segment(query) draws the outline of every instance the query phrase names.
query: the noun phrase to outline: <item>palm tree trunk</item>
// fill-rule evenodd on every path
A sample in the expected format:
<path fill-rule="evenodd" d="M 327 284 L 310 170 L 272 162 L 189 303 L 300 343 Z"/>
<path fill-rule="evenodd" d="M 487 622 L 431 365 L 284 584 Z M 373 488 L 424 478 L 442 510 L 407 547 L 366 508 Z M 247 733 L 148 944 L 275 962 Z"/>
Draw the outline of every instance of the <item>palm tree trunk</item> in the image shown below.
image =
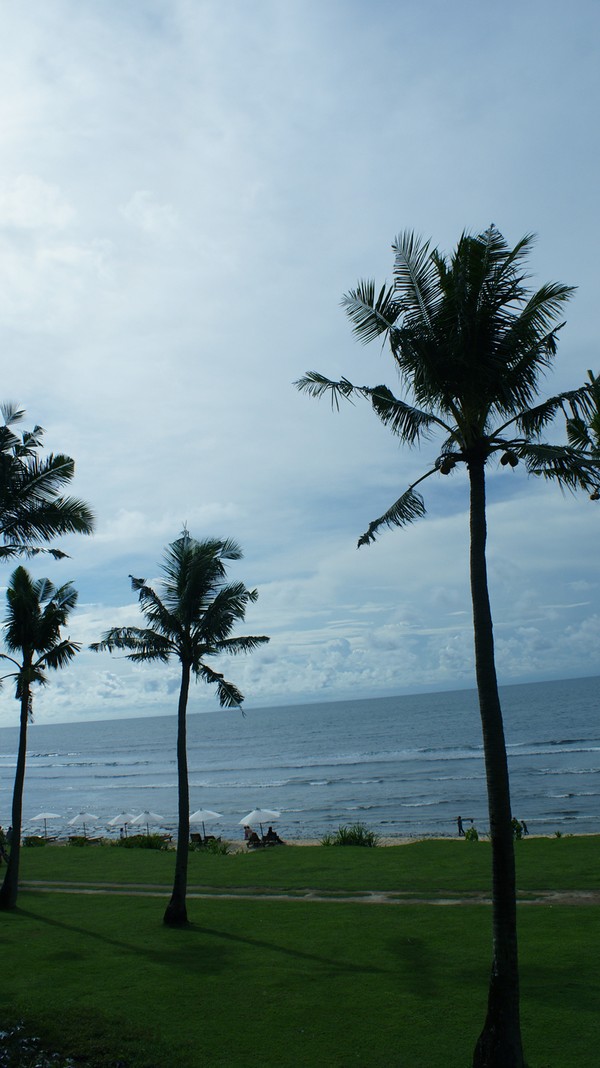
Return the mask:
<path fill-rule="evenodd" d="M 30 692 L 28 686 L 24 684 L 24 691 L 21 697 L 20 724 L 20 732 L 12 804 L 12 839 L 10 849 L 10 854 L 4 879 L 0 892 L 0 910 L 15 909 L 17 902 L 22 820 L 22 802 L 25 774 L 27 730 L 29 711 Z"/>
<path fill-rule="evenodd" d="M 476 673 L 484 749 L 492 855 L 493 953 L 486 1019 L 474 1051 L 473 1068 L 524 1068 L 520 1025 L 515 866 L 509 782 L 506 748 L 495 666 L 493 630 L 488 588 L 486 558 L 486 514 L 484 458 L 478 457 L 469 462 L 470 492 L 470 567 L 475 646 Z"/>
<path fill-rule="evenodd" d="M 188 924 L 186 904 L 187 878 L 189 843 L 189 791 L 186 736 L 186 717 L 190 680 L 190 664 L 182 661 L 182 674 L 178 710 L 177 754 L 178 780 L 178 834 L 174 881 L 171 898 L 162 921 L 169 926 L 184 926 Z"/>

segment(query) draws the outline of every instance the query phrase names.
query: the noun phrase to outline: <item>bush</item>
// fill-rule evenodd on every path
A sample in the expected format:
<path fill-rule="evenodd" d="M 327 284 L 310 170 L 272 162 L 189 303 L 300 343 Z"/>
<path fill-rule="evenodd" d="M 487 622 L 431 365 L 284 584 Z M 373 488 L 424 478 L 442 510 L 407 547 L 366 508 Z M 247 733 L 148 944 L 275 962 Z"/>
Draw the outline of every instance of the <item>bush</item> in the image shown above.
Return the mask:
<path fill-rule="evenodd" d="M 76 847 L 86 847 L 89 843 L 87 837 L 83 835 L 76 835 L 74 836 L 70 836 L 68 840 L 68 845 Z"/>
<path fill-rule="evenodd" d="M 123 848 L 137 848 L 159 850 L 166 850 L 169 846 L 169 842 L 162 834 L 137 834 L 115 840 L 112 845 Z"/>
<path fill-rule="evenodd" d="M 465 833 L 464 837 L 466 841 L 472 841 L 474 842 L 479 841 L 479 835 L 476 828 L 473 824 Z"/>
<path fill-rule="evenodd" d="M 29 847 L 43 847 L 46 843 L 45 838 L 35 835 L 31 835 L 23 837 L 23 845 Z"/>
<path fill-rule="evenodd" d="M 376 847 L 380 841 L 379 836 L 375 832 L 368 829 L 363 823 L 358 822 L 348 826 L 340 826 L 334 835 L 327 835 L 322 838 L 321 844 L 327 846 L 351 846 Z"/>
<path fill-rule="evenodd" d="M 210 838 L 204 842 L 191 842 L 189 848 L 191 853 L 196 851 L 215 855 L 226 855 L 230 853 L 230 844 L 226 841 L 214 838 Z"/>

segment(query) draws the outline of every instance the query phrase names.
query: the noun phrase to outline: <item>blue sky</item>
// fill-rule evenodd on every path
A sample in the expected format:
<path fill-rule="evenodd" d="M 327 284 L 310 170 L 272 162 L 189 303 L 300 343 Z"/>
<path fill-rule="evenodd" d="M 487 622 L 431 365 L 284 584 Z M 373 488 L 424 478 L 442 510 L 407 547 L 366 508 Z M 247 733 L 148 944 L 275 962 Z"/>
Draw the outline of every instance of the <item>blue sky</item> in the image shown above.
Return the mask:
<path fill-rule="evenodd" d="M 91 503 L 98 518 L 95 538 L 68 540 L 69 561 L 32 561 L 32 572 L 75 583 L 81 594 L 70 636 L 88 644 L 110 625 L 138 621 L 128 574 L 156 579 L 163 547 L 188 523 L 192 535 L 234 537 L 246 554 L 230 573 L 260 590 L 245 632 L 271 634 L 270 646 L 224 665 L 253 706 L 473 685 L 467 564 L 467 490 L 463 474 L 427 485 L 428 518 L 357 553 L 356 538 L 400 493 L 429 457 L 403 452 L 365 406 L 338 413 L 295 392 L 292 383 L 308 368 L 366 383 L 395 382 L 389 356 L 356 344 L 338 302 L 360 277 L 389 278 L 393 236 L 410 227 L 449 251 L 464 228 L 478 233 L 494 221 L 512 244 L 530 230 L 540 235 L 531 262 L 534 284 L 557 279 L 577 286 L 547 392 L 577 386 L 598 362 L 598 4 L 508 3 L 500 8 L 473 2 L 359 3 L 305 0 L 104 2 L 32 0 L 27 9 L 5 4 L 0 18 L 6 55 L 0 73 L 0 328 L 4 353 L 2 399 L 19 401 L 45 430 L 48 449 L 71 452 L 78 466 L 73 490 Z M 489 474 L 489 562 L 500 679 L 506 682 L 600 672 L 599 508 L 525 479 L 519 470 Z M 36 699 L 37 722 L 167 712 L 177 685 L 177 667 L 136 669 L 123 660 L 84 653 Z M 0 699 L 0 724 L 16 723 L 17 705 L 7 687 Z M 196 687 L 192 707 L 200 711 L 217 707 L 210 689 Z"/>

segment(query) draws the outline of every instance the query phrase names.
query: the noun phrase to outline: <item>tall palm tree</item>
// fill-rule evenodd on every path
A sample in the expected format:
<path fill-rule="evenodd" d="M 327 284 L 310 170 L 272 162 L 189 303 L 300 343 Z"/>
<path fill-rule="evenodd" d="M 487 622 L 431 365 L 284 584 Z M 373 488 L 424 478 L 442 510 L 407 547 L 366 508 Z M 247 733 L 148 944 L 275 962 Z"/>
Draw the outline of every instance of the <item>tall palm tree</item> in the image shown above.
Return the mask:
<path fill-rule="evenodd" d="M 43 544 L 57 536 L 69 533 L 92 534 L 94 522 L 93 515 L 88 505 L 77 499 L 60 495 L 60 489 L 73 480 L 75 465 L 71 458 L 62 454 L 51 454 L 43 458 L 37 454 L 43 443 L 43 429 L 36 425 L 32 431 L 17 433 L 11 428 L 23 418 L 25 412 L 13 404 L 2 404 L 0 409 L 4 422 L 0 427 L 0 559 L 46 552 L 57 558 L 65 557 L 66 553 L 54 548 L 46 548 Z"/>
<path fill-rule="evenodd" d="M 172 895 L 164 915 L 164 922 L 171 926 L 187 925 L 186 893 L 189 840 L 189 795 L 186 738 L 186 716 L 191 676 L 216 686 L 221 707 L 240 707 L 244 697 L 237 687 L 207 663 L 206 659 L 223 653 L 234 654 L 249 652 L 270 640 L 265 636 L 229 637 L 234 626 L 244 619 L 247 606 L 258 598 L 257 590 L 248 590 L 242 582 L 227 584 L 225 562 L 242 559 L 241 549 L 234 541 L 211 539 L 196 542 L 185 530 L 181 537 L 166 548 L 162 569 L 164 578 L 160 592 L 155 592 L 144 580 L 131 577 L 132 588 L 139 593 L 139 602 L 147 627 L 116 627 L 106 632 L 102 640 L 91 647 L 96 651 L 128 650 L 128 659 L 137 662 L 155 661 L 166 662 L 175 657 L 182 664 L 178 709 L 177 754 L 178 778 L 178 835 L 174 881 Z"/>
<path fill-rule="evenodd" d="M 425 503 L 417 487 L 428 478 L 466 467 L 470 490 L 470 565 L 476 672 L 485 759 L 493 869 L 493 958 L 486 1019 L 475 1049 L 473 1063 L 476 1068 L 523 1068 L 519 1007 L 515 876 L 509 783 L 502 715 L 498 692 L 486 565 L 486 468 L 499 457 L 501 465 L 513 467 L 521 460 L 528 472 L 552 478 L 568 488 L 593 486 L 598 464 L 576 445 L 556 446 L 541 441 L 542 432 L 569 400 L 588 411 L 590 398 L 584 389 L 534 404 L 541 375 L 549 368 L 556 352 L 559 313 L 573 290 L 562 284 L 549 283 L 532 293 L 527 287 L 523 265 L 532 245 L 532 235 L 525 236 L 512 250 L 493 225 L 479 236 L 462 235 L 450 259 L 408 231 L 394 241 L 394 281 L 378 289 L 373 281 L 363 281 L 341 301 L 361 342 L 381 339 L 388 343 L 406 400 L 397 398 L 387 386 L 356 386 L 344 378 L 334 382 L 315 372 L 308 373 L 295 384 L 314 398 L 328 395 L 336 408 L 341 398 L 366 398 L 377 416 L 403 443 L 413 447 L 436 434 L 443 436 L 437 460 L 360 537 L 359 546 L 372 543 L 382 527 L 404 526 L 425 514 Z"/>
<path fill-rule="evenodd" d="M 12 823 L 13 833 L 10 855 L 3 884 L 0 890 L 0 910 L 15 908 L 17 900 L 22 814 L 22 800 L 25 774 L 27 727 L 32 717 L 32 686 L 47 684 L 47 669 L 57 670 L 66 666 L 80 648 L 80 644 L 61 638 L 61 631 L 77 601 L 77 593 L 70 582 L 56 589 L 47 578 L 33 580 L 26 569 L 19 565 L 12 574 L 7 591 L 8 608 L 4 623 L 4 644 L 12 655 L 0 652 L 0 658 L 14 666 L 14 670 L 2 677 L 16 679 L 15 695 L 20 704 L 20 732 L 12 804 Z"/>

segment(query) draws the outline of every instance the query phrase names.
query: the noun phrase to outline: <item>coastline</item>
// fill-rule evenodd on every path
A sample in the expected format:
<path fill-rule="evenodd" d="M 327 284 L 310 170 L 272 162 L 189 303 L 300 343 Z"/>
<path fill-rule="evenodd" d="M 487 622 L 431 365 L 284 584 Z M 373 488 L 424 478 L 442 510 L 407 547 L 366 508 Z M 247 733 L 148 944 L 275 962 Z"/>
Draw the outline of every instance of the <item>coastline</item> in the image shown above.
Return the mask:
<path fill-rule="evenodd" d="M 424 834 L 409 836 L 381 836 L 375 848 L 386 848 L 414 844 L 425 841 L 446 842 L 452 841 L 459 842 L 466 842 L 466 838 L 456 835 L 444 835 Z M 283 838 L 283 844 L 290 846 L 307 847 L 321 846 L 322 842 L 320 838 Z M 560 836 L 564 838 L 578 837 L 600 837 L 596 832 L 568 832 Z M 225 839 L 233 852 L 246 851 L 245 843 L 234 840 Z M 539 834 L 531 833 L 526 836 L 528 840 L 545 839 L 556 839 L 556 834 Z M 489 836 L 480 834 L 480 841 L 484 843 L 489 842 Z M 323 848 L 348 848 L 344 846 L 331 846 Z"/>

